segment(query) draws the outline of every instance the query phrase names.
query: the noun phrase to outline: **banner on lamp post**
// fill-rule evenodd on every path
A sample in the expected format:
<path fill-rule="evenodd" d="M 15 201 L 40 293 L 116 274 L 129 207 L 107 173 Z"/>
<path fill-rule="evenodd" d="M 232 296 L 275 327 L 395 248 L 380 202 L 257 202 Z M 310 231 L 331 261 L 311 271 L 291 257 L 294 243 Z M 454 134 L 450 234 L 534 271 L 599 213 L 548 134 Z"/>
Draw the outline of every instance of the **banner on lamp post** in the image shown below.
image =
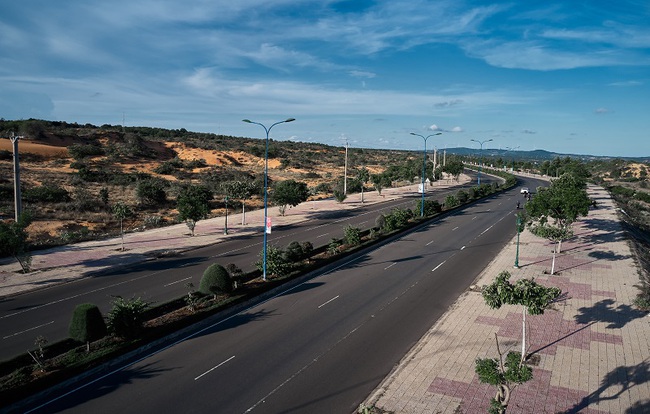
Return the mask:
<path fill-rule="evenodd" d="M 271 230 L 272 224 L 271 217 L 267 217 L 266 226 L 266 230 L 265 230 L 267 234 L 271 234 Z"/>

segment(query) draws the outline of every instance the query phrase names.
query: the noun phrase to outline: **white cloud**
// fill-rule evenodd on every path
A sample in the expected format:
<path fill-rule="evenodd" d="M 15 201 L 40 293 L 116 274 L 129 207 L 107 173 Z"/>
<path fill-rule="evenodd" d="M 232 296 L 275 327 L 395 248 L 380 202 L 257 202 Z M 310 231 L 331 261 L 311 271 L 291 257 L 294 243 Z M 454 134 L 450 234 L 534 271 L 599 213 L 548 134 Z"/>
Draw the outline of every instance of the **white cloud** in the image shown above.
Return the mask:
<path fill-rule="evenodd" d="M 557 49 L 538 41 L 521 41 L 501 42 L 494 40 L 488 40 L 481 42 L 468 42 L 464 45 L 466 52 L 472 56 L 483 59 L 492 66 L 513 69 L 522 69 L 546 71 L 587 67 L 614 66 L 639 64 L 639 58 L 628 54 L 623 51 L 606 51 L 602 50 L 589 53 L 582 51 L 573 52 L 566 50 Z"/>
<path fill-rule="evenodd" d="M 372 72 L 356 70 L 353 70 L 348 72 L 350 76 L 358 78 L 366 78 L 370 79 L 376 77 L 376 74 Z"/>
<path fill-rule="evenodd" d="M 627 81 L 623 81 L 610 83 L 609 86 L 622 87 L 632 87 L 644 85 L 644 83 L 640 81 L 634 80 L 631 80 Z"/>
<path fill-rule="evenodd" d="M 601 107 L 594 110 L 595 115 L 596 114 L 601 115 L 612 113 L 613 111 L 607 108 Z"/>
<path fill-rule="evenodd" d="M 463 132 L 463 130 L 460 126 L 456 126 L 451 129 L 451 132 Z"/>

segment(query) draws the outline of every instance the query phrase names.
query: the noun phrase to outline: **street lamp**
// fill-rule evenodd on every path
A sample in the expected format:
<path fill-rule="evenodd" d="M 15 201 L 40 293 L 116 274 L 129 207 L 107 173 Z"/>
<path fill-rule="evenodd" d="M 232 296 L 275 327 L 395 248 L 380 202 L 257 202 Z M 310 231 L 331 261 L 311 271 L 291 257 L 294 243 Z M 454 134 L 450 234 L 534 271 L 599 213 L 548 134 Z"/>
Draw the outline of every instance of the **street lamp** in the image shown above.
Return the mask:
<path fill-rule="evenodd" d="M 22 212 L 21 197 L 21 188 L 20 173 L 19 158 L 18 143 L 20 139 L 25 138 L 22 136 L 15 136 L 12 131 L 10 139 L 12 143 L 13 151 L 14 184 L 14 195 L 15 217 L 15 221 L 18 222 Z"/>
<path fill-rule="evenodd" d="M 441 135 L 441 132 L 429 135 L 425 137 L 422 135 L 411 132 L 410 134 L 416 136 L 422 137 L 424 141 L 423 158 L 423 162 L 421 182 L 422 187 L 421 188 L 422 193 L 421 206 L 421 217 L 425 216 L 424 215 L 425 188 L 425 178 L 426 156 L 426 145 L 427 139 L 433 136 Z"/>
<path fill-rule="evenodd" d="M 269 230 L 268 221 L 268 159 L 269 137 L 270 130 L 276 125 L 296 121 L 293 117 L 288 119 L 274 123 L 268 128 L 261 123 L 255 122 L 248 119 L 244 119 L 241 121 L 248 123 L 259 125 L 265 130 L 266 136 L 265 158 L 264 181 L 264 227 L 263 250 L 263 280 L 266 281 L 267 261 L 267 234 Z"/>
<path fill-rule="evenodd" d="M 520 214 L 516 214 L 516 224 L 517 236 L 516 251 L 516 255 L 515 259 L 514 268 L 519 268 L 519 245 L 520 233 L 524 230 L 523 226 L 523 222 Z"/>
<path fill-rule="evenodd" d="M 479 162 L 478 181 L 478 185 L 480 185 L 480 179 L 482 164 L 482 154 L 483 144 L 487 142 L 493 141 L 493 139 L 485 140 L 481 141 L 473 139 L 470 140 L 479 143 L 481 148 L 480 147 L 480 152 L 479 156 L 480 158 Z"/>

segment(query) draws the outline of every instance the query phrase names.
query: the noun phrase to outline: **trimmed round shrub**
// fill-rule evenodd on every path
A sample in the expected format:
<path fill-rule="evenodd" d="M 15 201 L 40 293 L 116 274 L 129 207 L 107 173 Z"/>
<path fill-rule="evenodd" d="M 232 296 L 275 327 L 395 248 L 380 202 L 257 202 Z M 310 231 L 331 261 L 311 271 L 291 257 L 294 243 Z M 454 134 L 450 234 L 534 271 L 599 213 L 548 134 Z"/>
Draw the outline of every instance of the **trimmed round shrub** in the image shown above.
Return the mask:
<path fill-rule="evenodd" d="M 215 296 L 221 293 L 230 293 L 232 290 L 232 282 L 228 271 L 221 265 L 215 263 L 209 266 L 204 272 L 200 282 L 199 291 L 205 294 L 211 294 Z"/>
<path fill-rule="evenodd" d="M 80 342 L 91 342 L 103 338 L 107 333 L 107 327 L 99 309 L 96 305 L 88 303 L 76 305 L 69 327 L 69 337 Z"/>

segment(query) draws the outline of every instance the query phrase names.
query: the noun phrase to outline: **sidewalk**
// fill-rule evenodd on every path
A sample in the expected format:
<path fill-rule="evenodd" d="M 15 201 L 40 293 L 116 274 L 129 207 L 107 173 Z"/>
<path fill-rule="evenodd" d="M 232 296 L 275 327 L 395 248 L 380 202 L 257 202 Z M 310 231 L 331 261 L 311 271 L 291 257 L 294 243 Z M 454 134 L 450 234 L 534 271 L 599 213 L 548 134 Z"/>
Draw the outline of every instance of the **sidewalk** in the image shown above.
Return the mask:
<path fill-rule="evenodd" d="M 539 356 L 539 363 L 533 367 L 533 379 L 514 389 L 508 409 L 509 413 L 650 413 L 650 316 L 630 306 L 639 290 L 634 286 L 639 280 L 637 269 L 617 218 L 614 203 L 604 189 L 590 185 L 589 194 L 598 201 L 598 208 L 591 210 L 588 216 L 574 226 L 575 238 L 562 244 L 562 251 L 556 259 L 555 275 L 550 276 L 552 244 L 525 231 L 520 236 L 519 269 L 513 268 L 516 251 L 515 239 L 501 252 L 477 279 L 476 286 L 489 285 L 502 270 L 511 272 L 513 282 L 519 278 L 533 278 L 546 285 L 560 287 L 567 297 L 542 315 L 528 317 L 530 352 Z M 395 413 L 486 413 L 497 388 L 479 382 L 474 370 L 476 358 L 497 357 L 494 333 L 498 334 L 501 350 L 505 354 L 509 349 L 519 350 L 521 342 L 521 307 L 507 305 L 498 310 L 488 308 L 477 289 L 465 293 L 405 357 L 398 366 L 371 395 L 364 404 Z"/>
<path fill-rule="evenodd" d="M 124 251 L 121 250 L 122 242 L 120 237 L 79 243 L 33 252 L 32 259 L 32 273 L 22 275 L 20 266 L 13 257 L 0 259 L 0 299 L 15 294 L 67 282 L 121 266 L 127 266 L 165 255 L 171 255 L 221 242 L 234 235 L 259 234 L 261 244 L 264 216 L 263 208 L 245 213 L 246 225 L 242 224 L 241 205 L 231 210 L 228 219 L 228 235 L 224 235 L 225 216 L 199 221 L 195 229 L 195 236 L 191 238 L 189 229 L 184 223 L 145 231 L 124 234 Z M 333 211 L 358 208 L 364 205 L 400 198 L 406 194 L 417 194 L 418 184 L 401 187 L 384 189 L 381 196 L 375 191 L 364 192 L 364 204 L 361 203 L 361 193 L 350 194 L 343 203 L 330 199 L 306 202 L 292 208 L 287 208 L 285 216 L 280 216 L 278 207 L 268 207 L 268 214 L 274 227 L 302 222 L 315 212 Z M 462 174 L 458 183 L 452 180 L 441 180 L 428 187 L 428 195 L 434 195 L 438 191 L 470 182 L 469 176 Z"/>

